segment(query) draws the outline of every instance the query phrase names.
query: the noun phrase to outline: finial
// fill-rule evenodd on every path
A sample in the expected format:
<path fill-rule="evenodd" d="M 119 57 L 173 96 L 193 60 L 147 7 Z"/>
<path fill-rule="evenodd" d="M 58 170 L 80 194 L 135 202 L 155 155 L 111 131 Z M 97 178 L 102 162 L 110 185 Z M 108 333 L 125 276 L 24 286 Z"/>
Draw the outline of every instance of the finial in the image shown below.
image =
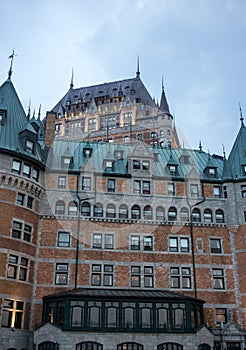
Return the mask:
<path fill-rule="evenodd" d="M 72 67 L 72 74 L 71 78 L 70 89 L 73 89 L 74 85 L 73 81 L 74 77 L 74 70 Z"/>
<path fill-rule="evenodd" d="M 36 119 L 40 121 L 41 111 L 41 104 L 40 104 L 38 114 L 38 118 Z"/>
<path fill-rule="evenodd" d="M 240 103 L 239 104 L 240 118 L 242 128 L 244 125 L 244 119 L 242 115 L 242 111 Z"/>
<path fill-rule="evenodd" d="M 164 83 L 163 74 L 162 77 L 162 92 L 164 92 Z"/>
<path fill-rule="evenodd" d="M 13 72 L 13 68 L 12 70 L 13 66 L 13 60 L 16 55 L 15 56 L 14 48 L 12 54 L 7 58 L 10 59 L 11 59 L 10 68 L 8 72 L 8 79 L 12 79 L 11 78 Z"/>
<path fill-rule="evenodd" d="M 35 108 L 33 114 L 33 119 L 35 119 Z"/>
<path fill-rule="evenodd" d="M 224 144 L 222 144 L 223 154 L 223 159 L 226 159 L 226 155 L 225 148 Z"/>
<path fill-rule="evenodd" d="M 136 78 L 140 78 L 140 74 L 139 65 L 139 54 L 138 56 L 137 63 L 137 67 Z"/>
<path fill-rule="evenodd" d="M 28 111 L 27 118 L 30 119 L 31 113 L 31 101 L 30 99 L 29 104 Z"/>
<path fill-rule="evenodd" d="M 202 151 L 202 144 L 200 140 L 199 145 L 199 150 Z"/>

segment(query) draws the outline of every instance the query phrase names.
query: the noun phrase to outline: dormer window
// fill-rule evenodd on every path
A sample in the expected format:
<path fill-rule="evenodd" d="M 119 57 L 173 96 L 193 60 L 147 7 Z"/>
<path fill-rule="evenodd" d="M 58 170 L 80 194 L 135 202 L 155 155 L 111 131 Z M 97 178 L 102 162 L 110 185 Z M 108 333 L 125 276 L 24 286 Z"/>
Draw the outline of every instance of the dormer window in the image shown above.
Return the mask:
<path fill-rule="evenodd" d="M 5 124 L 7 112 L 6 110 L 0 109 L 0 126 L 3 126 Z"/>
<path fill-rule="evenodd" d="M 83 153 L 84 157 L 89 158 L 91 157 L 92 153 L 92 148 L 88 147 L 89 148 L 83 148 Z"/>
<path fill-rule="evenodd" d="M 242 171 L 243 175 L 245 175 L 246 177 L 246 165 L 242 165 Z"/>
<path fill-rule="evenodd" d="M 62 165 L 61 163 L 62 166 L 67 168 L 68 167 L 69 167 L 71 163 L 72 165 L 72 157 L 62 157 L 62 163 L 61 161 Z"/>
<path fill-rule="evenodd" d="M 140 170 L 141 166 L 141 164 L 139 160 L 133 160 L 133 169 L 136 170 Z"/>
<path fill-rule="evenodd" d="M 151 139 L 156 139 L 157 137 L 157 133 L 155 132 L 151 132 Z"/>
<path fill-rule="evenodd" d="M 216 168 L 208 168 L 208 174 L 210 178 L 215 178 L 217 175 Z"/>
<path fill-rule="evenodd" d="M 168 166 L 169 170 L 171 176 L 175 176 L 178 175 L 178 170 L 176 165 L 170 165 Z"/>
<path fill-rule="evenodd" d="M 30 140 L 26 140 L 26 152 L 31 153 L 33 153 L 34 149 L 34 142 Z"/>
<path fill-rule="evenodd" d="M 106 160 L 105 159 L 104 164 L 105 171 L 112 171 L 113 169 L 113 161 L 111 160 Z"/>
<path fill-rule="evenodd" d="M 145 170 L 149 170 L 150 166 L 149 161 L 147 161 L 143 160 L 142 163 L 142 169 Z"/>

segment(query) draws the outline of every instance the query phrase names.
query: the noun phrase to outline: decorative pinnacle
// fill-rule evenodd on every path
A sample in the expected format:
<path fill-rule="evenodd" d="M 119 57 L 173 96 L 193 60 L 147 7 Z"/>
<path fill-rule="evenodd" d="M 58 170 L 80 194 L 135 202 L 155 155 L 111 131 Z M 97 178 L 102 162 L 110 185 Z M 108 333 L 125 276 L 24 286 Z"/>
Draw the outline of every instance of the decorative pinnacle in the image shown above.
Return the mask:
<path fill-rule="evenodd" d="M 244 126 L 244 119 L 242 115 L 242 111 L 240 103 L 239 102 L 239 106 L 240 116 L 241 126 Z"/>
<path fill-rule="evenodd" d="M 202 144 L 200 140 L 199 145 L 199 150 L 202 151 Z"/>
<path fill-rule="evenodd" d="M 13 68 L 12 70 L 13 66 L 13 61 L 14 57 L 18 55 L 15 55 L 14 48 L 12 54 L 7 58 L 10 59 L 11 59 L 10 68 L 8 72 L 8 79 L 12 79 L 11 78 L 13 72 Z"/>
<path fill-rule="evenodd" d="M 70 89 L 73 89 L 74 85 L 73 81 L 74 79 L 74 70 L 72 67 L 72 74 L 71 78 Z"/>
<path fill-rule="evenodd" d="M 136 78 L 140 78 L 140 74 L 139 65 L 139 54 L 138 56 L 137 63 L 137 67 Z"/>

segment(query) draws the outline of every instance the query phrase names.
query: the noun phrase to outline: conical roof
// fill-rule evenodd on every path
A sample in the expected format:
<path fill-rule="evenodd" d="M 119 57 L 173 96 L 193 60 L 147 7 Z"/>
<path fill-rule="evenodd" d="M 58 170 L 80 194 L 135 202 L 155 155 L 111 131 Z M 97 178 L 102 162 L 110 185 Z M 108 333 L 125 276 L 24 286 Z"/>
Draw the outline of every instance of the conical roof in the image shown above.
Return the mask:
<path fill-rule="evenodd" d="M 242 124 L 235 141 L 233 145 L 232 149 L 228 158 L 228 162 L 232 172 L 233 177 L 238 179 L 242 178 L 246 178 L 245 172 L 244 170 L 244 166 L 246 166 L 246 128 L 242 120 Z"/>
<path fill-rule="evenodd" d="M 171 115 L 169 110 L 169 106 L 167 100 L 164 89 L 164 86 L 162 82 L 162 91 L 160 105 L 160 110 L 165 113 L 169 115 Z"/>

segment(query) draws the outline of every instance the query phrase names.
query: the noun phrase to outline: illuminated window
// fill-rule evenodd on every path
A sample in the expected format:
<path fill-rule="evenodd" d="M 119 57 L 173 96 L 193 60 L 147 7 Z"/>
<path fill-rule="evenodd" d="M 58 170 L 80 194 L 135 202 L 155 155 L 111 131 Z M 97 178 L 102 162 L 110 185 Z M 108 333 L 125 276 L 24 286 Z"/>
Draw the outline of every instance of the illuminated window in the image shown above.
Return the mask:
<path fill-rule="evenodd" d="M 24 307 L 24 302 L 19 301 L 10 299 L 4 299 L 3 302 L 3 306 L 2 317 L 1 326 L 3 327 L 12 328 L 16 328 L 21 329 L 22 327 L 22 323 Z"/>

